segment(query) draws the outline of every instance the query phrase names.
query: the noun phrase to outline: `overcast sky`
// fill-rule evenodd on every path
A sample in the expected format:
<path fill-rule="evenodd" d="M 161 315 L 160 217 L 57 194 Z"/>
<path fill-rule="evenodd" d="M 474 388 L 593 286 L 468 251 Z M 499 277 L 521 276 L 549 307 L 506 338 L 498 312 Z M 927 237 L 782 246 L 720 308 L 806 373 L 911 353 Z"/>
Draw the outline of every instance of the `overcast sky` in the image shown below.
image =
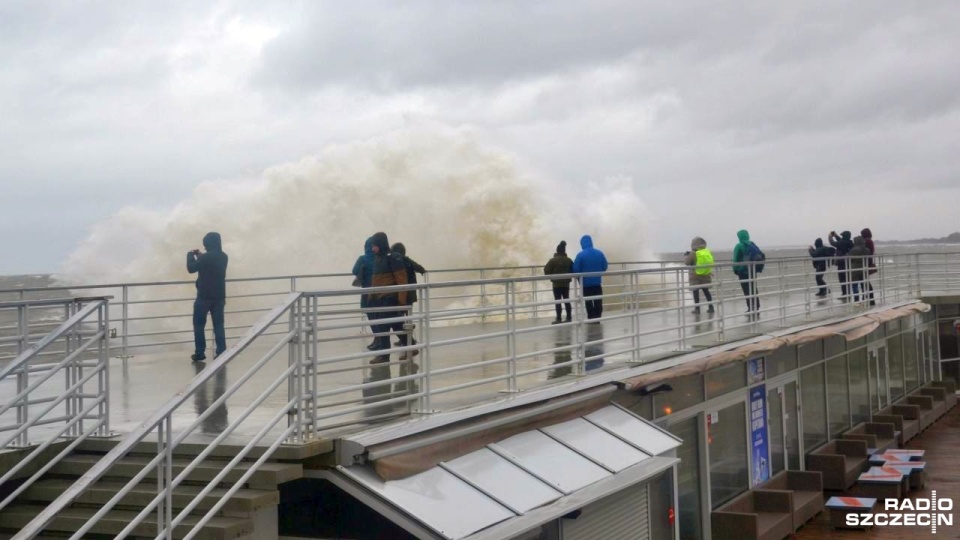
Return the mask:
<path fill-rule="evenodd" d="M 327 144 L 370 138 L 411 125 L 468 126 L 554 182 L 577 184 L 614 176 L 630 178 L 650 212 L 654 250 L 681 250 L 693 235 L 712 235 L 714 245 L 733 244 L 735 230 L 745 226 L 762 245 L 805 244 L 833 229 L 872 227 L 878 239 L 941 236 L 959 229 L 960 173 L 960 4 L 952 0 L 903 0 L 770 2 L 658 1 L 296 2 L 230 1 L 206 2 L 6 0 L 0 4 L 0 221 L 4 245 L 0 273 L 53 272 L 95 225 L 129 204 L 163 210 L 185 199 L 201 181 L 251 179 L 268 167 L 318 153 Z"/>

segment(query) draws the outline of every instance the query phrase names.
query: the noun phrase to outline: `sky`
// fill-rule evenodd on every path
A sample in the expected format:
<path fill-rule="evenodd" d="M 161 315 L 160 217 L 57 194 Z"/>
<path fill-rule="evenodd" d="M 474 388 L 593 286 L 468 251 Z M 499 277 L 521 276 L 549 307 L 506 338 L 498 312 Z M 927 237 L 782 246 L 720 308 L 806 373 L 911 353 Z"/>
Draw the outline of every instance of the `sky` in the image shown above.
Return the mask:
<path fill-rule="evenodd" d="M 647 209 L 652 251 L 680 251 L 698 234 L 733 245 L 737 229 L 747 228 L 761 245 L 804 245 L 832 230 L 872 228 L 877 239 L 939 237 L 960 229 L 956 207 L 960 197 L 960 32 L 960 3 L 949 0 L 756 2 L 663 1 L 300 1 L 124 2 L 9 0 L 0 3 L 0 221 L 4 246 L 0 274 L 55 271 L 96 225 L 129 206 L 164 212 L 190 196 L 201 182 L 247 180 L 274 166 L 317 154 L 328 145 L 372 138 L 412 126 L 466 127 L 554 183 L 573 186 L 607 178 L 628 178 Z"/>

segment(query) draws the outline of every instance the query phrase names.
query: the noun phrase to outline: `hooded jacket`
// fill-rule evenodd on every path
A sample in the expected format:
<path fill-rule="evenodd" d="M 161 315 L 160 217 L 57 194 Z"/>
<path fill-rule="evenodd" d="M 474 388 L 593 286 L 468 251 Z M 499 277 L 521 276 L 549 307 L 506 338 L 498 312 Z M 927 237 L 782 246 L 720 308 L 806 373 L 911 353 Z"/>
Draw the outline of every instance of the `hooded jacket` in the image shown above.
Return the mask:
<path fill-rule="evenodd" d="M 825 272 L 827 268 L 828 259 L 834 255 L 835 251 L 833 248 L 824 245 L 822 238 L 817 238 L 814 244 L 814 248 L 808 249 L 810 256 L 814 259 L 812 262 L 813 266 L 817 272 Z"/>
<path fill-rule="evenodd" d="M 872 236 L 872 231 L 868 228 L 863 228 L 860 235 L 864 238 L 866 247 L 867 247 L 870 253 L 871 257 L 868 260 L 868 265 L 871 270 L 870 271 L 871 274 L 876 273 L 876 267 L 874 259 L 872 256 L 875 254 L 875 245 Z"/>
<path fill-rule="evenodd" d="M 387 235 L 381 231 L 371 236 L 371 245 L 379 248 L 379 253 L 374 255 L 373 270 L 371 282 L 371 287 L 379 287 L 399 285 L 404 285 L 408 283 L 406 267 L 403 260 L 403 256 L 398 253 L 390 251 L 390 246 Z M 373 307 L 401 305 L 408 305 L 408 291 L 387 293 L 369 293 L 368 306 Z"/>
<path fill-rule="evenodd" d="M 605 272 L 608 268 L 608 262 L 603 252 L 593 247 L 592 237 L 588 235 L 584 235 L 580 241 L 582 251 L 578 253 L 573 263 L 573 273 Z M 594 287 L 601 286 L 602 282 L 602 276 L 589 276 L 582 279 L 583 287 Z"/>
<path fill-rule="evenodd" d="M 738 241 L 733 250 L 733 262 L 735 263 L 744 262 L 747 258 L 751 242 L 749 232 L 746 230 L 741 230 L 737 232 Z M 737 265 L 735 264 L 732 269 L 735 274 L 740 275 L 744 275 L 748 274 L 748 265 Z"/>
<path fill-rule="evenodd" d="M 362 288 L 367 288 L 371 286 L 373 270 L 374 255 L 372 251 L 372 238 L 368 238 L 365 242 L 364 247 L 364 254 L 358 257 L 352 270 L 352 274 L 359 279 Z M 365 294 L 361 296 L 361 308 L 367 307 L 368 300 Z"/>
<path fill-rule="evenodd" d="M 426 273 L 426 269 L 421 265 L 406 255 L 405 245 L 398 242 L 392 246 L 391 251 L 398 253 L 402 256 L 407 275 L 408 284 L 414 284 L 418 283 L 416 274 L 418 273 L 422 275 Z M 416 289 L 408 292 L 407 299 L 410 305 L 418 300 Z"/>
<path fill-rule="evenodd" d="M 562 241 L 557 247 L 557 251 L 544 267 L 544 275 L 567 274 L 573 273 L 573 261 L 569 258 L 565 252 L 566 242 Z M 559 279 L 551 280 L 554 288 L 564 288 L 569 287 L 571 281 L 570 277 L 565 279 Z"/>
<path fill-rule="evenodd" d="M 851 231 L 842 231 L 840 238 L 834 235 L 829 238 L 830 244 L 837 249 L 836 255 L 843 258 L 849 254 L 854 245 L 851 239 Z"/>
<path fill-rule="evenodd" d="M 196 255 L 192 252 L 187 252 L 187 269 L 189 273 L 199 273 L 196 282 L 197 298 L 210 301 L 225 301 L 226 297 L 225 286 L 226 272 L 228 264 L 228 255 L 222 251 L 221 236 L 216 232 L 209 232 L 204 237 L 202 242 L 206 251 L 203 255 Z"/>
<path fill-rule="evenodd" d="M 690 267 L 689 272 L 689 282 L 690 286 L 705 285 L 712 282 L 712 278 L 711 274 L 696 274 L 697 252 L 701 250 L 707 249 L 707 243 L 702 237 L 695 237 L 691 242 L 691 250 L 685 255 L 684 264 Z"/>
<path fill-rule="evenodd" d="M 869 256 L 870 252 L 866 245 L 865 239 L 861 236 L 856 236 L 853 241 L 854 246 L 849 253 L 850 258 L 851 279 L 854 281 L 862 281 L 864 277 L 863 269 L 865 265 L 865 257 Z"/>

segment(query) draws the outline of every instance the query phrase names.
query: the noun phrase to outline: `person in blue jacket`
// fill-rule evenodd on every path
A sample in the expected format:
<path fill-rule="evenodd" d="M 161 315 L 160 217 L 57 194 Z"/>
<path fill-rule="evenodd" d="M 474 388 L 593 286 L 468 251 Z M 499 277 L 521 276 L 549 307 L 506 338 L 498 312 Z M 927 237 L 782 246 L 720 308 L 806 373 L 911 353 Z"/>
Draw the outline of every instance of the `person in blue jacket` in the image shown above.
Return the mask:
<path fill-rule="evenodd" d="M 593 247 L 593 242 L 591 236 L 585 234 L 580 241 L 582 249 L 577 255 L 573 264 L 573 273 L 605 272 L 608 268 L 608 262 L 603 252 Z M 587 276 L 582 278 L 582 287 L 588 319 L 599 319 L 602 315 L 602 276 Z"/>
<path fill-rule="evenodd" d="M 352 270 L 352 273 L 356 278 L 362 288 L 371 288 L 374 264 L 374 254 L 372 250 L 372 236 L 365 241 L 364 248 L 364 254 L 358 257 Z M 360 295 L 360 305 L 362 310 L 368 307 L 369 300 L 367 294 Z M 367 348 L 372 351 L 375 347 L 375 343 L 371 343 Z"/>
<path fill-rule="evenodd" d="M 195 352 L 190 358 L 196 362 L 205 360 L 206 339 L 204 334 L 208 312 L 211 316 L 215 338 L 215 355 L 219 356 L 226 348 L 224 317 L 226 295 L 225 282 L 229 256 L 223 252 L 221 236 L 216 232 L 210 232 L 203 237 L 202 242 L 206 252 L 202 254 L 199 248 L 188 252 L 186 258 L 187 272 L 199 274 L 196 283 L 197 295 L 194 303 L 193 314 L 193 322 L 195 342 Z"/>

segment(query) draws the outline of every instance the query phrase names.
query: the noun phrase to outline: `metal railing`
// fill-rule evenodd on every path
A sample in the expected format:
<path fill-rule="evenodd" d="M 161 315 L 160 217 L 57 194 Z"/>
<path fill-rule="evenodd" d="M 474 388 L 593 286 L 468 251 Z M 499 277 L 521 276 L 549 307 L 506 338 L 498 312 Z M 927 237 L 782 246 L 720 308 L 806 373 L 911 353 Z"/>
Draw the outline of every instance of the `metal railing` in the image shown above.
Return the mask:
<path fill-rule="evenodd" d="M 30 449 L 17 463 L 0 477 L 0 486 L 30 471 L 29 467 L 39 465 L 38 469 L 0 502 L 1 511 L 79 444 L 91 436 L 105 436 L 109 434 L 109 337 L 106 330 L 109 324 L 108 298 L 89 298 L 64 301 L 44 301 L 28 303 L 3 303 L 0 308 L 15 308 L 23 317 L 30 307 L 63 307 L 69 315 L 56 329 L 29 347 L 26 335 L 21 336 L 20 346 L 22 350 L 7 366 L 0 370 L 0 386 L 5 394 L 0 406 L 0 450 L 16 448 Z M 38 363 L 37 358 L 44 352 L 60 345 L 59 360 L 53 363 Z M 45 453 L 58 440 L 71 440 L 53 459 L 45 457 Z"/>
<path fill-rule="evenodd" d="M 605 288 L 601 297 L 585 298 L 578 280 L 598 274 L 559 276 L 524 276 L 428 283 L 408 286 L 287 293 L 285 300 L 257 321 L 243 337 L 199 374 L 101 460 L 14 538 L 31 538 L 121 458 L 146 442 L 157 445 L 155 457 L 73 537 L 78 538 L 154 470 L 158 479 L 156 495 L 119 537 L 130 534 L 152 514 L 157 515 L 157 538 L 168 538 L 211 491 L 246 459 L 244 473 L 185 535 L 190 539 L 281 444 L 298 444 L 325 433 L 398 416 L 424 414 L 486 400 L 502 392 L 517 392 L 605 369 L 618 369 L 761 332 L 825 318 L 857 313 L 869 308 L 869 298 L 852 291 L 871 285 L 875 304 L 887 305 L 918 298 L 923 285 L 920 255 L 877 257 L 878 274 L 870 276 L 866 259 L 861 273 L 847 274 L 848 292 L 820 299 L 810 258 L 766 260 L 764 271 L 746 274 L 757 287 L 744 290 L 730 263 L 718 263 L 712 267 L 713 313 L 692 314 L 686 267 L 609 271 L 602 274 Z M 241 448 L 227 466 L 184 509 L 174 512 L 172 493 L 221 444 L 230 440 Z M 205 422 L 226 409 L 230 399 L 243 406 L 232 422 L 223 421 L 205 434 L 216 435 L 199 455 L 173 469 L 177 448 L 204 430 Z M 566 302 L 546 296 L 551 279 L 571 277 L 572 321 L 546 325 L 538 319 Z M 419 300 L 411 309 L 388 305 L 360 310 L 359 295 L 390 295 L 416 290 Z M 207 385 L 221 377 L 214 400 L 195 415 L 182 411 Z M 604 301 L 603 316 L 588 320 L 587 302 Z M 745 315 L 744 305 L 759 299 L 759 308 Z M 458 330 L 464 321 L 477 323 L 466 331 Z M 225 381 L 228 368 L 235 381 L 228 388 Z M 835 271 L 830 270 L 830 286 L 836 288 Z M 250 431 L 247 420 L 261 422 Z M 373 351 L 366 346 L 371 339 L 377 340 Z M 849 269 L 856 258 L 846 260 Z"/>

